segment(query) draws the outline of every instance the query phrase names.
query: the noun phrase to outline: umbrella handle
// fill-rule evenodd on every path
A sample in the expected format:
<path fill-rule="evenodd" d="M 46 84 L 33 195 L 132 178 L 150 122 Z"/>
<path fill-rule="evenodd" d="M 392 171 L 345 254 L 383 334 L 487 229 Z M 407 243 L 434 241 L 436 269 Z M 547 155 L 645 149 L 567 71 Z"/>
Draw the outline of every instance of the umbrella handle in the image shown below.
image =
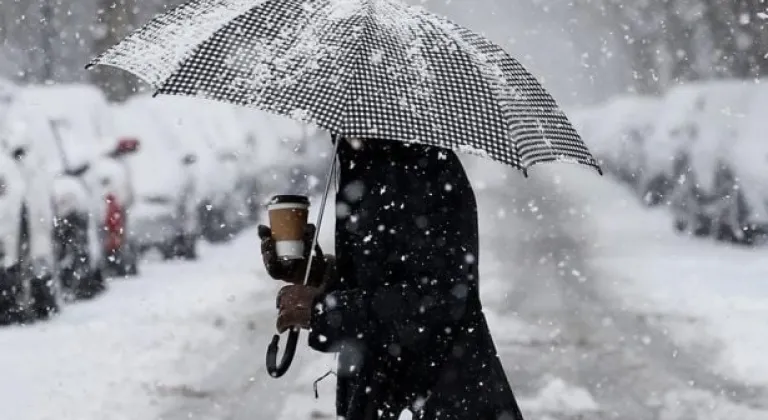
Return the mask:
<path fill-rule="evenodd" d="M 274 378 L 278 378 L 284 375 L 290 367 L 294 357 L 297 345 L 299 334 L 299 328 L 292 328 L 289 333 L 286 347 L 279 364 L 277 362 L 277 356 L 279 348 L 280 335 L 275 334 L 273 337 L 271 342 L 268 347 L 266 355 L 266 364 L 268 373 Z"/>

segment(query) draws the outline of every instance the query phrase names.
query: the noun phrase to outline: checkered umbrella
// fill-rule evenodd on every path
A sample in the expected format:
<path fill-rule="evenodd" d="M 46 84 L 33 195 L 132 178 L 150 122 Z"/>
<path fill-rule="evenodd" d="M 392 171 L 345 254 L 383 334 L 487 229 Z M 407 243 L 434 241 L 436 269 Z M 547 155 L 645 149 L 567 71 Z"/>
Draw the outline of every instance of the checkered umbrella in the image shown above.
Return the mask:
<path fill-rule="evenodd" d="M 421 143 L 485 156 L 521 169 L 525 174 L 530 166 L 545 161 L 568 161 L 600 168 L 556 102 L 521 64 L 486 38 L 421 8 L 407 6 L 397 0 L 194 0 L 158 17 L 88 64 L 110 65 L 132 72 L 154 86 L 159 94 L 192 95 L 262 109 L 316 125 L 344 137 L 371 138 Z"/>

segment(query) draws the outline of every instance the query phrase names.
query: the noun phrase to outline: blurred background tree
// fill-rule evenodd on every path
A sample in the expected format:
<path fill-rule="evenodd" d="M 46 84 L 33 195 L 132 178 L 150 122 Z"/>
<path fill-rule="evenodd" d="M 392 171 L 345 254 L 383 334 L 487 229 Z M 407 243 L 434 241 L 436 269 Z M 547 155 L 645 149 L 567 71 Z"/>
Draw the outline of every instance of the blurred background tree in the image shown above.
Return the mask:
<path fill-rule="evenodd" d="M 583 10 L 605 16 L 614 24 L 613 30 L 621 36 L 631 59 L 637 90 L 650 93 L 662 91 L 671 84 L 702 79 L 723 78 L 755 78 L 768 76 L 768 0 L 576 0 L 576 4 Z"/>

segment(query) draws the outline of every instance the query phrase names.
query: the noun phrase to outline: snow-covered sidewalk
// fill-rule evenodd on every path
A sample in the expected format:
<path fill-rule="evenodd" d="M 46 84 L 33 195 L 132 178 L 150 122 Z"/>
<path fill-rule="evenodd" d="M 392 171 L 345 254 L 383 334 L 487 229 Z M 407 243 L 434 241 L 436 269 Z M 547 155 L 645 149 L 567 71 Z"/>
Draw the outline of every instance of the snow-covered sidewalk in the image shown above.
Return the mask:
<path fill-rule="evenodd" d="M 254 329 L 254 313 L 268 301 L 263 294 L 274 295 L 273 284 L 259 280 L 258 236 L 250 230 L 230 244 L 220 247 L 202 247 L 199 262 L 146 263 L 139 278 L 113 281 L 107 293 L 93 301 L 69 305 L 56 319 L 26 327 L 0 328 L 0 418 L 19 420 L 115 420 L 158 419 L 166 402 L 178 396 L 199 394 L 196 385 L 238 348 L 229 344 L 234 337 L 244 336 Z M 255 355 L 256 363 L 261 362 L 263 355 Z"/>

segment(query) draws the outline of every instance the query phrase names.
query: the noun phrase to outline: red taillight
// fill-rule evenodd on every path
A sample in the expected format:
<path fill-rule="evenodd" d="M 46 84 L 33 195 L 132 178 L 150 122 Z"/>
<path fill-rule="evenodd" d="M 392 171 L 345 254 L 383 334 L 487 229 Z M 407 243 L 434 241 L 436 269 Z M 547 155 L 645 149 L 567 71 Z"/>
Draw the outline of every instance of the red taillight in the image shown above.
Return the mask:
<path fill-rule="evenodd" d="M 106 219 L 104 223 L 104 228 L 106 232 L 106 236 L 105 247 L 108 252 L 113 252 L 119 250 L 123 244 L 124 236 L 124 216 L 122 207 L 119 204 L 116 197 L 112 194 L 108 194 L 105 199 L 106 201 Z"/>
<path fill-rule="evenodd" d="M 107 154 L 109 156 L 113 158 L 117 158 L 134 153 L 138 151 L 140 146 L 140 141 L 135 138 L 122 138 L 118 140 L 118 141 L 114 149 Z"/>
<path fill-rule="evenodd" d="M 137 151 L 139 149 L 140 141 L 135 138 L 123 138 L 118 141 L 117 150 L 122 153 L 129 153 Z"/>

